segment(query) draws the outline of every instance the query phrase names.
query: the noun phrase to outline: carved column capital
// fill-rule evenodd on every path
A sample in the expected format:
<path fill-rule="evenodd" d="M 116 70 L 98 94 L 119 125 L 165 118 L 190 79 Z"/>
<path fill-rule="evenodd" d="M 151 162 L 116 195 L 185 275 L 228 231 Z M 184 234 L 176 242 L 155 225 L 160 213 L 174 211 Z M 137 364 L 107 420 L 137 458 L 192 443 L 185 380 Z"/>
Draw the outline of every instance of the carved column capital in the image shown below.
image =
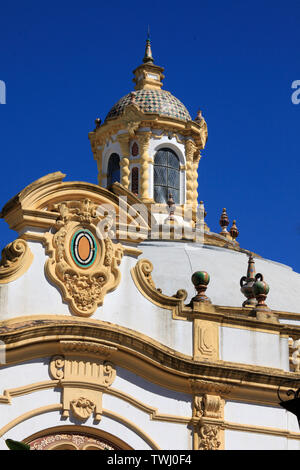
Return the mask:
<path fill-rule="evenodd" d="M 121 149 L 122 157 L 129 157 L 130 155 L 130 135 L 126 133 L 127 134 L 119 134 L 117 137 L 117 141 L 119 142 Z"/>
<path fill-rule="evenodd" d="M 193 140 L 189 138 L 185 142 L 185 146 L 186 160 L 189 161 L 193 161 L 194 159 L 194 157 L 197 153 L 199 156 L 199 152 L 196 145 Z"/>

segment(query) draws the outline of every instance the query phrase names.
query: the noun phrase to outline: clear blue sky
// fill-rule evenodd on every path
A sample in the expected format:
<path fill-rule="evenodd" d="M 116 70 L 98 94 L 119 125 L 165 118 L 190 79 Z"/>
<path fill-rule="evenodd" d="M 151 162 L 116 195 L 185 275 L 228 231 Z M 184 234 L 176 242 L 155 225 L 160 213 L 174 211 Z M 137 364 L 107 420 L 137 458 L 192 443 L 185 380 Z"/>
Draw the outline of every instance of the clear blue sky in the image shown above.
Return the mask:
<path fill-rule="evenodd" d="M 122 96 L 133 89 L 132 70 L 142 62 L 148 23 L 150 24 L 153 55 L 156 64 L 165 67 L 164 89 L 169 90 L 185 104 L 193 118 L 200 107 L 208 123 L 209 139 L 199 167 L 199 197 L 204 200 L 208 214 L 206 220 L 212 231 L 220 232 L 219 221 L 223 206 L 227 208 L 230 220 L 236 219 L 240 234 L 238 240 L 242 246 L 263 256 L 290 265 L 300 273 L 299 157 L 300 153 L 300 105 L 291 104 L 292 82 L 300 78 L 299 43 L 300 1 L 188 1 L 132 1 L 46 2 L 18 1 L 0 3 L 0 77 L 7 85 L 7 105 L 0 105 L 1 207 L 20 190 L 34 180 L 48 173 L 60 170 L 68 175 L 66 179 L 97 183 L 97 168 L 90 149 L 88 134 L 93 128 L 96 116 L 104 119 L 111 106 Z M 2 249 L 16 234 L 8 229 L 5 221 L 0 220 L 0 243 Z"/>

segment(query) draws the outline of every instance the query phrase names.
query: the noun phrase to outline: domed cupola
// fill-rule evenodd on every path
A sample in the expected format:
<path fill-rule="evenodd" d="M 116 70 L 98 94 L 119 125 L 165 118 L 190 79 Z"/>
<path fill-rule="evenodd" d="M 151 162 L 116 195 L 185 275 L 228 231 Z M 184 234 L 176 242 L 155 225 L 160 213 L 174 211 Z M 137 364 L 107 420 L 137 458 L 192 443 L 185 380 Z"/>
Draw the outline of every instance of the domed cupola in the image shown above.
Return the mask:
<path fill-rule="evenodd" d="M 185 121 L 192 121 L 189 113 L 185 106 L 174 96 L 169 91 L 144 88 L 144 89 L 137 90 L 134 94 L 134 102 L 139 108 L 139 109 L 145 113 L 157 114 Z M 112 107 L 107 116 L 106 120 L 117 117 L 123 113 L 126 106 L 130 105 L 132 102 L 132 93 L 129 93 L 123 97 Z"/>
<path fill-rule="evenodd" d="M 165 214 L 161 217 L 165 219 L 168 208 L 168 201 L 173 200 L 176 207 L 174 211 L 174 221 L 177 217 L 178 208 L 182 207 L 187 204 L 195 208 L 198 202 L 198 166 L 200 159 L 200 152 L 205 146 L 207 138 L 207 124 L 199 111 L 197 117 L 193 121 L 185 105 L 168 91 L 162 89 L 163 68 L 154 64 L 149 36 L 146 42 L 145 54 L 142 63 L 133 72 L 134 76 L 135 90 L 127 94 L 117 101 L 108 113 L 103 123 L 97 118 L 95 131 L 89 133 L 93 153 L 98 165 L 98 178 L 100 186 L 109 187 L 115 182 L 120 182 L 126 190 L 133 192 L 144 203 L 154 204 Z"/>

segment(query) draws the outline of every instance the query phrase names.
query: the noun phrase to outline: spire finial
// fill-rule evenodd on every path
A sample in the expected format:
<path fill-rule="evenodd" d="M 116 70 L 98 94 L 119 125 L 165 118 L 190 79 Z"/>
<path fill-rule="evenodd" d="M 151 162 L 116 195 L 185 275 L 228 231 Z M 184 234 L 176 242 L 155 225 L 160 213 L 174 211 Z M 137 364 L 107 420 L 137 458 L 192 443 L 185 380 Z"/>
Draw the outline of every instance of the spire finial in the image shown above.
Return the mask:
<path fill-rule="evenodd" d="M 148 24 L 147 37 L 146 43 L 145 54 L 143 60 L 144 63 L 153 63 L 154 61 L 153 56 L 152 58 L 152 53 L 150 39 L 150 28 Z"/>
<path fill-rule="evenodd" d="M 220 220 L 219 222 L 222 229 L 221 233 L 219 234 L 226 236 L 228 235 L 227 227 L 229 224 L 229 220 L 227 215 L 226 208 L 223 208 L 223 209 Z"/>

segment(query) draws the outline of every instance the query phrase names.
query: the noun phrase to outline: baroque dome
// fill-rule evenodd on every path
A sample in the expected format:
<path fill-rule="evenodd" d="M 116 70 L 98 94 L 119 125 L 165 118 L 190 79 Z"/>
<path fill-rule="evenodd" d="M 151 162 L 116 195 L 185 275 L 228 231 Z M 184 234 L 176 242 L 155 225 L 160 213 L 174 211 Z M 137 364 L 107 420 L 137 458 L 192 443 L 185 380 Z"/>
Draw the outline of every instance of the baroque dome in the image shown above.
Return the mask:
<path fill-rule="evenodd" d="M 179 100 L 168 91 L 155 89 L 141 89 L 123 96 L 111 109 L 106 117 L 106 120 L 117 117 L 122 114 L 126 106 L 132 103 L 136 105 L 145 113 L 156 113 L 160 115 L 186 121 L 192 120 L 188 111 L 181 101 Z"/>

